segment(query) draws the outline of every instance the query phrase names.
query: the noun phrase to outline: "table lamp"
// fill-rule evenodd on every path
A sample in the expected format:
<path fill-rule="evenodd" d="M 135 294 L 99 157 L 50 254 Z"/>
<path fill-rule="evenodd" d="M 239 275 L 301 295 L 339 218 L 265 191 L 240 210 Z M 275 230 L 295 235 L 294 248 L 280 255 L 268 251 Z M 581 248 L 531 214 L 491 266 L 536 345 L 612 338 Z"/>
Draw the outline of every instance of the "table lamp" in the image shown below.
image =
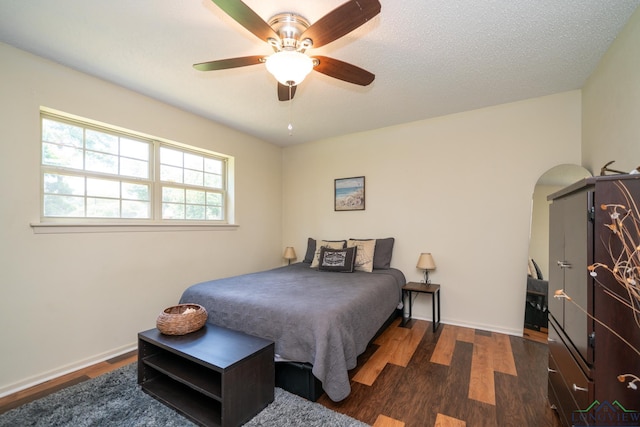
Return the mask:
<path fill-rule="evenodd" d="M 286 247 L 283 255 L 284 259 L 288 260 L 288 264 L 290 265 L 291 261 L 292 260 L 296 258 L 296 254 L 294 248 L 292 247 Z"/>
<path fill-rule="evenodd" d="M 436 266 L 433 258 L 431 253 L 421 253 L 417 264 L 416 268 L 424 270 L 425 277 L 423 282 L 426 284 L 430 283 L 428 275 L 429 270 L 435 270 Z"/>

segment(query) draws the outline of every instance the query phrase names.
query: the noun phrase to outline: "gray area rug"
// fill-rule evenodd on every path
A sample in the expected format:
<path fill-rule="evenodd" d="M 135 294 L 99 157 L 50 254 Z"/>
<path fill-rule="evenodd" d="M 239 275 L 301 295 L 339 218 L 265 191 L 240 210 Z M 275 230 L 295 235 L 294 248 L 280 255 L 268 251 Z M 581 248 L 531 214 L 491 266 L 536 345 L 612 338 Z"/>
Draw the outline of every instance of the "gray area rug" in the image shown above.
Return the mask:
<path fill-rule="evenodd" d="M 101 376 L 67 388 L 35 401 L 31 402 L 0 415 L 0 426 L 43 426 L 77 426 L 161 426 L 166 427 L 195 425 L 180 414 L 144 393 L 137 384 L 137 365 L 133 363 Z M 363 427 L 368 425 L 359 421 L 297 396 L 276 387 L 274 402 L 245 425 L 250 427 L 271 426 L 311 427 L 330 426 Z"/>

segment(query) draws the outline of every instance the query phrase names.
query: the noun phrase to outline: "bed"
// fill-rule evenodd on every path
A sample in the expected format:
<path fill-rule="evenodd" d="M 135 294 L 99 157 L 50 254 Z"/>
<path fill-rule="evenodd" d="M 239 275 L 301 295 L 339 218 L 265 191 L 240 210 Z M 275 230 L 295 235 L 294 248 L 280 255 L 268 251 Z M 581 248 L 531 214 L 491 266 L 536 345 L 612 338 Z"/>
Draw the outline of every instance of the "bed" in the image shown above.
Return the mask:
<path fill-rule="evenodd" d="M 204 282 L 191 286 L 185 290 L 181 298 L 180 303 L 196 303 L 205 307 L 208 313 L 208 322 L 275 341 L 276 361 L 290 361 L 310 365 L 313 376 L 319 380 L 325 393 L 334 401 L 344 400 L 351 392 L 347 371 L 356 367 L 357 358 L 388 319 L 394 314 L 402 299 L 402 287 L 406 282 L 402 272 L 392 268 L 374 268 L 369 271 L 337 272 L 314 268 L 306 261 L 261 272 Z"/>

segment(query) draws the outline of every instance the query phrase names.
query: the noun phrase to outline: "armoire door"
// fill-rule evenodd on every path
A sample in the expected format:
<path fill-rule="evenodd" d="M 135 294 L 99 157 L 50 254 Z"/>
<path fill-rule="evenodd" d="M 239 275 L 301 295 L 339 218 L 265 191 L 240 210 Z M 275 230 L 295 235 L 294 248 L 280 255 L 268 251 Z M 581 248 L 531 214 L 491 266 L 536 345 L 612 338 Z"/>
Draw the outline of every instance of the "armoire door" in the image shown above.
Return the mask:
<path fill-rule="evenodd" d="M 592 192 L 588 191 L 580 191 L 556 200 L 550 205 L 550 234 L 550 240 L 549 307 L 550 312 L 585 362 L 591 364 L 591 353 L 589 349 L 589 335 L 593 329 L 592 322 L 583 310 L 590 311 L 592 302 L 592 280 L 587 269 L 592 253 L 590 249 L 593 226 L 591 218 Z M 572 300 L 554 298 L 553 295 L 557 289 L 562 289 Z"/>
<path fill-rule="evenodd" d="M 564 322 L 564 300 L 553 297 L 556 290 L 564 290 L 564 269 L 557 263 L 564 260 L 564 205 L 561 200 L 555 200 L 549 207 L 549 213 L 550 217 L 549 226 L 549 248 L 548 309 L 551 317 L 562 329 Z"/>

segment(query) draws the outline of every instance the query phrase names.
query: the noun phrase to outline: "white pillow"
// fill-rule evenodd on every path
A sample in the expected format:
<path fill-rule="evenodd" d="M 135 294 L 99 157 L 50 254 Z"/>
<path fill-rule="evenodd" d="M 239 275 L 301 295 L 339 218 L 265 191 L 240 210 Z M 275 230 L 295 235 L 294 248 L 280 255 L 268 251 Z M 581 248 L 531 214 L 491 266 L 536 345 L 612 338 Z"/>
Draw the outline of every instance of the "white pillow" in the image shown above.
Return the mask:
<path fill-rule="evenodd" d="M 347 247 L 357 247 L 356 256 L 355 266 L 355 270 L 367 272 L 372 272 L 373 268 L 373 264 L 375 249 L 376 240 L 356 240 L 350 239 L 347 243 Z"/>
<path fill-rule="evenodd" d="M 320 253 L 321 248 L 324 247 L 332 249 L 341 249 L 345 248 L 346 240 L 334 241 L 328 241 L 322 240 L 317 242 L 316 249 L 313 260 L 310 267 L 315 268 L 319 267 L 319 263 Z"/>

